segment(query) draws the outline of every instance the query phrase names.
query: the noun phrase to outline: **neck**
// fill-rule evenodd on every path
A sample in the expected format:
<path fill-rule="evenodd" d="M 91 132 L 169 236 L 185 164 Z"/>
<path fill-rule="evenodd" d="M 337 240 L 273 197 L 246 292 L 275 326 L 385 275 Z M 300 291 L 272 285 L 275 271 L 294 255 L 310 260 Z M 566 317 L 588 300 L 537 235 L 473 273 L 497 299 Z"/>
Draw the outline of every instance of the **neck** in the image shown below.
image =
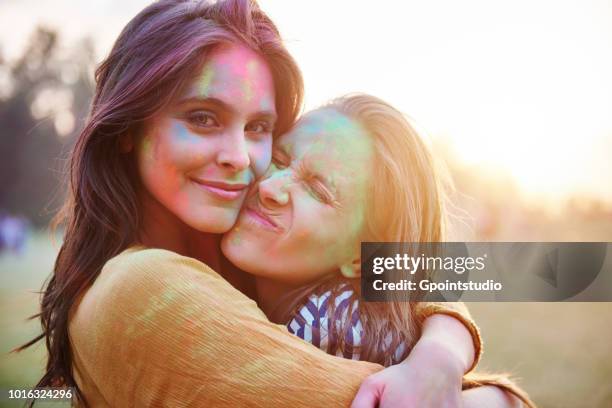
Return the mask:
<path fill-rule="evenodd" d="M 141 197 L 142 219 L 142 225 L 139 236 L 139 243 L 147 247 L 165 249 L 186 256 L 198 259 L 215 270 L 219 271 L 221 266 L 220 235 L 200 232 L 192 228 L 183 222 L 164 206 L 145 192 Z"/>
<path fill-rule="evenodd" d="M 140 229 L 139 238 L 141 244 L 148 247 L 166 249 L 178 253 L 182 255 L 186 255 L 187 248 L 186 229 L 187 226 L 156 200 L 147 194 L 142 194 L 145 196 L 141 198 L 142 218 L 142 224 Z"/>
<path fill-rule="evenodd" d="M 190 228 L 187 245 L 188 249 L 187 252 L 190 257 L 197 259 L 219 273 L 223 275 L 222 259 L 220 247 L 221 234 L 204 233 L 191 228 Z"/>

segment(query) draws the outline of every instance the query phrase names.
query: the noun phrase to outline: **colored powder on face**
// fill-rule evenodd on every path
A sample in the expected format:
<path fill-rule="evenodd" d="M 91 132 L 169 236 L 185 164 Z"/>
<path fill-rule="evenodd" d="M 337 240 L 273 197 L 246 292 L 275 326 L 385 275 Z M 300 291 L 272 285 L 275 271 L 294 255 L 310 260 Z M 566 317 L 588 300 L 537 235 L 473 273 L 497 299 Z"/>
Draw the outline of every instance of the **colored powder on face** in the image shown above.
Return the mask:
<path fill-rule="evenodd" d="M 200 83 L 198 89 L 200 95 L 204 97 L 208 97 L 211 89 L 210 89 L 212 81 L 215 75 L 213 67 L 207 66 L 204 71 L 200 79 Z"/>
<path fill-rule="evenodd" d="M 186 128 L 182 125 L 178 123 L 174 123 L 172 127 L 172 133 L 179 142 L 189 142 L 193 140 L 197 140 L 198 139 L 192 137 L 192 136 Z"/>
<path fill-rule="evenodd" d="M 323 122 L 319 121 L 310 120 L 303 124 L 303 127 L 304 133 L 315 135 L 321 134 L 324 128 L 324 126 Z"/>
<path fill-rule="evenodd" d="M 273 109 L 273 105 L 271 100 L 268 98 L 261 98 L 259 107 L 261 111 L 269 111 Z"/>
<path fill-rule="evenodd" d="M 251 166 L 255 172 L 255 176 L 258 177 L 264 175 L 271 162 L 272 155 L 271 140 L 270 143 L 259 143 L 253 146 L 251 152 L 251 156 L 253 161 Z"/>
<path fill-rule="evenodd" d="M 258 87 L 258 83 L 257 79 L 259 76 L 259 63 L 256 59 L 252 59 L 246 63 L 246 75 L 244 79 L 243 86 L 243 91 L 244 97 L 246 101 L 251 101 L 251 100 L 259 89 L 253 89 Z"/>
<path fill-rule="evenodd" d="M 278 169 L 268 176 L 268 180 L 281 179 L 281 183 L 278 187 L 282 189 L 286 189 L 291 183 L 295 182 L 293 173 L 291 169 L 286 168 L 284 169 Z"/>
<path fill-rule="evenodd" d="M 244 173 L 238 173 L 240 172 L 233 174 L 225 176 L 224 179 L 227 182 L 248 183 L 246 184 L 251 183 L 252 179 L 253 178 L 249 175 L 248 180 L 245 180 L 245 176 Z"/>
<path fill-rule="evenodd" d="M 333 120 L 327 123 L 326 127 L 328 131 L 333 132 L 342 132 L 347 129 L 351 129 L 355 127 L 354 123 L 347 117 L 343 115 L 339 114 L 335 114 Z"/>
<path fill-rule="evenodd" d="M 241 232 L 239 227 L 235 227 L 233 231 L 232 236 L 230 240 L 230 243 L 233 245 L 241 245 L 241 244 L 243 240 Z"/>
<path fill-rule="evenodd" d="M 340 113 L 332 110 L 317 112 L 315 117 L 322 118 L 318 121 L 322 124 L 321 132 L 317 137 L 310 152 L 316 154 L 316 158 L 310 164 L 334 184 L 334 180 L 350 180 L 352 186 L 348 198 L 351 204 L 350 216 L 347 233 L 358 237 L 363 228 L 367 198 L 368 185 L 374 181 L 369 178 L 368 163 L 373 159 L 372 154 L 373 148 L 372 139 L 361 125 Z M 352 252 L 353 248 L 346 249 Z M 346 256 L 351 254 L 341 254 Z"/>

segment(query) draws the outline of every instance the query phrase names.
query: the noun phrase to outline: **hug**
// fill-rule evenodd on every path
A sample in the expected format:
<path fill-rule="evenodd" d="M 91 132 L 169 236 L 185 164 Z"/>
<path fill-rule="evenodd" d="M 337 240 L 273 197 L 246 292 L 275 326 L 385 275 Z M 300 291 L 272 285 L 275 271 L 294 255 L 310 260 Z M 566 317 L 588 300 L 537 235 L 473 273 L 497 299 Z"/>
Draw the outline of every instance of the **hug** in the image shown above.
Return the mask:
<path fill-rule="evenodd" d="M 69 170 L 69 195 L 57 221 L 65 227 L 64 240 L 41 302 L 42 335 L 25 346 L 44 338 L 48 351 L 47 370 L 37 386 L 76 387 L 78 406 L 335 407 L 503 407 L 534 406 L 525 393 L 503 375 L 476 373 L 482 346 L 478 328 L 463 303 L 403 302 L 363 302 L 360 298 L 360 242 L 444 242 L 448 199 L 433 155 L 408 120 L 397 110 L 377 97 L 361 94 L 343 96 L 301 116 L 304 83 L 298 66 L 285 47 L 275 25 L 253 0 L 160 0 L 148 6 L 129 22 L 96 72 L 96 89 L 90 112 L 72 152 Z"/>

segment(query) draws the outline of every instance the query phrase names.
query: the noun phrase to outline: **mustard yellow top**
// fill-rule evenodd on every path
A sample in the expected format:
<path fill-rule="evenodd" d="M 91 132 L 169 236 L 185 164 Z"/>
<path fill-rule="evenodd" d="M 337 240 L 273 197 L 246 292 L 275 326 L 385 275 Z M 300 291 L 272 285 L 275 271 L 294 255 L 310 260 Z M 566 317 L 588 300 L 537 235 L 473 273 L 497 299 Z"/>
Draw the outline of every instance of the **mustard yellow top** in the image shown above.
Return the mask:
<path fill-rule="evenodd" d="M 107 262 L 95 282 L 76 303 L 72 310 L 69 331 L 74 359 L 74 376 L 89 405 L 95 407 L 173 406 L 264 407 L 349 406 L 361 383 L 366 377 L 383 368 L 377 364 L 334 357 L 289 333 L 285 327 L 271 323 L 253 301 L 234 288 L 217 273 L 199 261 L 163 249 L 130 248 Z M 422 314 L 445 313 L 458 317 L 473 334 L 478 356 L 480 352 L 480 337 L 463 304 L 428 304 L 421 308 Z"/>

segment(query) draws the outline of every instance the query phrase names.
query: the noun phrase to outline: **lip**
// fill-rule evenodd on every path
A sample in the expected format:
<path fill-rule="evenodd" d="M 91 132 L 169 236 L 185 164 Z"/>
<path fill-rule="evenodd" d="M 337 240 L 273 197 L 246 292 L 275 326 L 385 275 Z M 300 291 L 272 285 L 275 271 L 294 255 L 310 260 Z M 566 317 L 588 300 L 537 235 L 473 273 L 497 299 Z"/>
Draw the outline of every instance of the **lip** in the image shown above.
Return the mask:
<path fill-rule="evenodd" d="M 247 190 L 249 184 L 241 183 L 230 183 L 219 181 L 209 180 L 205 180 L 194 178 L 190 178 L 191 181 L 217 198 L 226 201 L 232 201 L 241 197 Z"/>
<path fill-rule="evenodd" d="M 244 210 L 246 215 L 254 222 L 259 226 L 265 229 L 276 232 L 280 232 L 282 230 L 279 226 L 270 216 L 266 214 L 256 207 L 252 206 L 247 206 Z"/>

